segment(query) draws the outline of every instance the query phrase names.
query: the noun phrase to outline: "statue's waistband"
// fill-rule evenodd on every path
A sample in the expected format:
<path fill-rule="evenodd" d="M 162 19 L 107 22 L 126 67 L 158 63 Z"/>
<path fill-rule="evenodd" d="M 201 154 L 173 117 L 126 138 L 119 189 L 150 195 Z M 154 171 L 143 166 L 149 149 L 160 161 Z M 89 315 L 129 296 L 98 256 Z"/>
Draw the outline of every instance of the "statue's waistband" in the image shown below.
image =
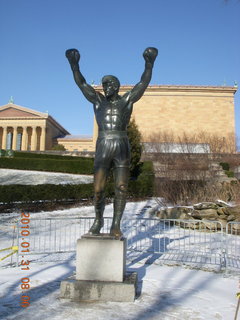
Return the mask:
<path fill-rule="evenodd" d="M 125 131 L 109 130 L 105 130 L 107 131 L 99 131 L 98 136 L 100 138 L 118 138 L 127 137 L 127 132 Z"/>

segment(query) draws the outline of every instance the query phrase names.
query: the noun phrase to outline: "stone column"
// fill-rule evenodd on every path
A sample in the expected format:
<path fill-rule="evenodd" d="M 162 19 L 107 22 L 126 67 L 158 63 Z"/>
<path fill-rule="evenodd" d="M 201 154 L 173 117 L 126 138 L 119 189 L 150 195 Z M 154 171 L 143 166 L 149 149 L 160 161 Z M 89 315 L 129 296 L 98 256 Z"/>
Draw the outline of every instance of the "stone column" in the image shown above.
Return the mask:
<path fill-rule="evenodd" d="M 21 146 L 21 150 L 26 151 L 27 149 L 28 136 L 27 133 L 27 127 L 23 127 L 22 142 Z"/>
<path fill-rule="evenodd" d="M 40 151 L 45 151 L 46 145 L 46 127 L 42 126 L 44 127 L 41 127 L 41 131 L 40 146 Z"/>
<path fill-rule="evenodd" d="M 33 126 L 32 128 L 31 143 L 31 151 L 36 151 L 37 143 L 37 135 L 36 126 Z"/>
<path fill-rule="evenodd" d="M 3 127 L 2 143 L 2 149 L 6 149 L 7 139 L 7 127 Z"/>
<path fill-rule="evenodd" d="M 13 131 L 12 146 L 12 150 L 16 150 L 17 148 L 17 127 L 13 127 Z"/>

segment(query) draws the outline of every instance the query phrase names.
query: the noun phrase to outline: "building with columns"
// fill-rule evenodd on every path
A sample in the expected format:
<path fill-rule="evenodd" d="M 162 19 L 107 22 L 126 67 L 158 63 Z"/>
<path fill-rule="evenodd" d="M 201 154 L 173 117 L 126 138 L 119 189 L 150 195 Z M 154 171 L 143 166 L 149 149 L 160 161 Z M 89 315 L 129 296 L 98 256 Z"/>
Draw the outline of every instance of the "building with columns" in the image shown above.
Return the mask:
<path fill-rule="evenodd" d="M 148 144 L 150 136 L 162 132 L 170 132 L 176 136 L 180 136 L 184 134 L 189 136 L 202 132 L 206 134 L 205 137 L 212 135 L 224 140 L 235 146 L 235 121 L 234 96 L 237 90 L 236 86 L 232 87 L 222 86 L 188 86 L 166 85 L 152 85 L 148 87 L 143 96 L 134 106 L 132 116 L 135 120 L 142 134 L 143 142 Z M 94 152 L 98 133 L 98 127 L 94 118 L 94 127 L 92 136 L 72 136 L 55 120 L 50 115 L 15 105 L 11 102 L 0 108 L 0 149 L 27 150 L 46 150 L 51 149 L 54 144 L 61 144 L 69 151 L 87 151 Z M 121 86 L 119 94 L 121 95 L 133 88 L 133 86 L 125 85 Z M 94 86 L 95 90 L 102 92 L 102 85 Z M 209 143 L 204 140 L 200 143 Z"/>
<path fill-rule="evenodd" d="M 203 139 L 199 142 L 204 144 L 210 142 L 205 140 L 211 136 L 227 141 L 231 145 L 233 150 L 235 147 L 235 123 L 234 96 L 237 90 L 236 86 L 231 87 L 223 86 L 204 86 L 150 85 L 146 90 L 143 96 L 134 106 L 132 116 L 135 120 L 141 132 L 143 143 L 148 143 L 155 134 L 157 138 L 160 131 L 164 134 L 169 133 L 170 136 L 180 137 L 184 135 L 191 138 L 195 133 L 202 134 Z M 67 136 L 57 139 L 59 143 L 63 144 L 67 150 L 91 151 L 95 151 L 96 140 L 98 133 L 98 127 L 94 118 L 94 123 L 93 136 L 87 138 Z M 133 88 L 134 86 L 122 85 L 118 94 L 122 95 Z M 98 85 L 94 86 L 95 90 L 102 92 L 102 86 Z"/>
<path fill-rule="evenodd" d="M 0 149 L 31 151 L 44 151 L 52 148 L 54 141 L 57 137 L 69 135 L 69 132 L 63 128 L 60 124 L 47 113 L 43 113 L 17 105 L 10 101 L 8 104 L 0 107 Z"/>

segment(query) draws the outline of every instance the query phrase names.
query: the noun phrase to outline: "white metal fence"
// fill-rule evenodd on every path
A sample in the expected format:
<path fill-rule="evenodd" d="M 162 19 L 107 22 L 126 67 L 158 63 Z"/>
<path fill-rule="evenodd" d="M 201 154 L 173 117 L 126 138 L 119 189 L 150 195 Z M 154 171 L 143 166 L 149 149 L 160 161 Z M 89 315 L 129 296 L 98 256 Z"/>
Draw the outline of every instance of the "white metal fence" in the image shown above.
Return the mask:
<path fill-rule="evenodd" d="M 240 269 L 240 222 L 228 222 L 226 228 L 226 265 L 227 269 Z"/>
<path fill-rule="evenodd" d="M 18 222 L 18 218 L 1 217 L 0 228 L 0 268 L 3 263 L 8 263 L 13 264 L 16 260 L 16 251 L 18 250 L 13 250 L 11 249 L 15 247 L 13 246 L 17 246 L 17 242 L 18 228 L 17 229 Z"/>
<path fill-rule="evenodd" d="M 140 218 L 141 219 L 127 219 L 122 221 L 122 230 L 127 240 L 127 255 L 128 261 L 144 261 L 147 263 L 151 263 L 157 260 L 164 263 L 189 264 L 196 267 L 216 266 L 219 269 L 225 268 L 232 269 L 240 269 L 240 237 L 236 231 L 240 227 L 240 223 L 228 223 L 225 232 L 221 223 L 214 221 L 177 220 L 173 219 L 164 220 Z M 31 218 L 29 225 L 26 229 L 20 220 L 18 223 L 18 237 L 19 255 L 21 249 L 25 249 L 24 255 L 31 255 L 74 252 L 76 251 L 76 240 L 80 238 L 83 234 L 87 233 L 94 219 L 95 218 L 57 218 L 39 219 Z M 103 232 L 109 232 L 111 222 L 111 218 L 104 218 L 105 222 Z M 22 232 L 28 228 L 29 232 Z M 29 253 L 27 248 L 29 244 Z"/>
<path fill-rule="evenodd" d="M 149 262 L 156 260 L 185 263 L 201 267 L 209 265 L 215 265 L 221 268 L 225 265 L 224 246 L 224 236 L 222 226 L 220 222 L 202 222 L 170 219 L 165 220 L 151 219 L 138 219 L 140 220 L 129 221 L 127 230 L 128 248 L 131 252 L 138 252 L 143 253 Z M 154 257 L 150 255 L 154 253 Z M 133 225 L 129 226 L 130 225 L 133 221 Z"/>

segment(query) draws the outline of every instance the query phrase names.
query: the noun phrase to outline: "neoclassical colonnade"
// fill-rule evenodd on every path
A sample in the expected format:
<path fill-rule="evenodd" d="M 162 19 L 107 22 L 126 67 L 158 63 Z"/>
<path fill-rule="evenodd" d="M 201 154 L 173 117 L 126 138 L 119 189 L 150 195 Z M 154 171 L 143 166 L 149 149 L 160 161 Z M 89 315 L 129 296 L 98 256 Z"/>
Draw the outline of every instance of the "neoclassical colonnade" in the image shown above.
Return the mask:
<path fill-rule="evenodd" d="M 0 126 L 0 149 L 5 149 L 17 150 L 28 151 L 26 150 L 34 151 L 39 150 L 44 152 L 46 145 L 46 126 Z"/>

